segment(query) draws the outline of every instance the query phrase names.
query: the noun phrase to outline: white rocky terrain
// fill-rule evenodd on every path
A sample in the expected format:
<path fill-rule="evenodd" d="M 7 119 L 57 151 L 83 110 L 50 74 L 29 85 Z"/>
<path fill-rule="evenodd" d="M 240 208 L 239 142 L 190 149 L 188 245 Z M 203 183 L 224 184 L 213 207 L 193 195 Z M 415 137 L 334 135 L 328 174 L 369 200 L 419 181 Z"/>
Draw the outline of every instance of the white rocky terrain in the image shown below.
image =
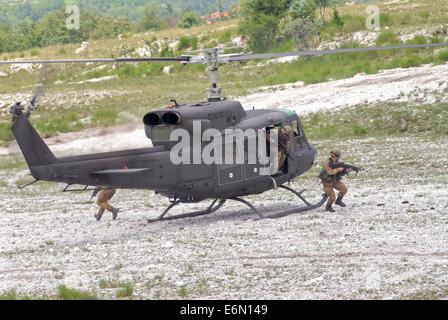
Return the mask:
<path fill-rule="evenodd" d="M 160 299 L 174 298 L 231 299 L 339 299 L 448 298 L 448 139 L 444 136 L 430 136 L 426 134 L 405 136 L 398 138 L 371 138 L 343 141 L 317 141 L 321 162 L 331 147 L 339 147 L 350 160 L 365 167 L 366 171 L 349 181 L 348 207 L 331 214 L 320 210 L 275 220 L 260 220 L 248 209 L 236 203 L 229 203 L 216 213 L 200 218 L 148 224 L 145 219 L 156 217 L 167 205 L 167 200 L 150 192 L 119 190 L 112 202 L 124 210 L 114 222 L 107 214 L 100 223 L 94 221 L 95 204 L 88 202 L 90 194 L 61 194 L 63 185 L 41 183 L 19 191 L 16 185 L 29 180 L 27 171 L 15 165 L 20 155 L 3 155 L 0 169 L 0 293 L 12 290 L 37 297 L 54 294 L 56 286 L 64 284 L 70 287 L 94 292 L 101 298 L 116 298 L 120 283 L 129 283 L 133 288 L 133 298 Z M 294 85 L 266 89 L 241 99 L 246 107 L 293 107 L 300 113 L 337 109 L 347 106 L 384 101 L 415 101 L 423 103 L 443 101 L 448 65 L 440 65 L 390 71 L 308 86 Z M 133 126 L 101 132 L 103 144 L 91 137 L 92 130 L 53 138 L 49 142 L 58 154 L 118 149 L 148 145 L 143 133 Z M 265 214 L 299 203 L 292 195 L 279 190 L 247 198 Z M 306 195 L 316 202 L 323 191 L 317 181 L 318 167 L 293 183 L 293 187 L 307 189 Z M 202 209 L 206 204 L 184 205 L 176 211 Z M 6 153 L 17 151 L 13 147 L 2 151 Z"/>

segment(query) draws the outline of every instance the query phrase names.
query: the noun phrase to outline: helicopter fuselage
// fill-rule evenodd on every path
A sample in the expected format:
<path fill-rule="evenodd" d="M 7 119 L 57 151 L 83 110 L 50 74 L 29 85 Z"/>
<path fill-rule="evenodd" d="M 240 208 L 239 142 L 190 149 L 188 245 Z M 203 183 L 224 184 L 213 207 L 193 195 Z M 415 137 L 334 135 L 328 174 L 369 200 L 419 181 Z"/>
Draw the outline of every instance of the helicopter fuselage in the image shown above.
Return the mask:
<path fill-rule="evenodd" d="M 152 190 L 167 197 L 179 199 L 183 202 L 197 202 L 210 198 L 219 198 L 223 199 L 262 193 L 283 184 L 308 171 L 314 164 L 318 151 L 308 142 L 298 117 L 294 112 L 283 110 L 244 110 L 238 101 L 210 101 L 179 106 L 151 111 L 144 117 L 145 133 L 152 141 L 153 147 L 140 149 L 57 158 L 52 153 L 28 121 L 27 116 L 17 109 L 14 114 L 12 130 L 28 164 L 33 177 L 38 180 L 66 183 L 71 185 L 104 186 L 125 189 L 143 189 Z M 224 136 L 230 132 L 235 133 L 255 130 L 268 132 L 286 126 L 292 127 L 294 133 L 290 135 L 288 156 L 283 170 L 261 176 L 260 171 L 269 165 L 249 162 L 247 158 L 237 163 L 215 163 L 207 164 L 196 160 L 208 142 L 191 138 L 181 151 L 183 157 L 187 153 L 192 161 L 174 165 L 172 160 L 174 147 L 180 142 L 169 139 L 173 131 L 181 129 L 193 136 L 195 129 L 200 128 L 200 136 L 207 130 L 213 129 Z M 234 153 L 240 152 L 247 155 L 247 145 L 231 139 Z"/>

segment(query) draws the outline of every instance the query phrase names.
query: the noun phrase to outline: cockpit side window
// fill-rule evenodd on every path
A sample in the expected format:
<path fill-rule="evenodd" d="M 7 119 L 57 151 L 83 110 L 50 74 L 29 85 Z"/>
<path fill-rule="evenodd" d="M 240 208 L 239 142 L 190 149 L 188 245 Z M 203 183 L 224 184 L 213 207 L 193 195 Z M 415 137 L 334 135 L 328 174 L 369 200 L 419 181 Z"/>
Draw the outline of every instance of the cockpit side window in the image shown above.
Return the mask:
<path fill-rule="evenodd" d="M 297 137 L 301 137 L 302 135 L 300 127 L 300 124 L 298 120 L 297 119 L 292 122 L 292 127 L 294 131 L 294 136 Z"/>

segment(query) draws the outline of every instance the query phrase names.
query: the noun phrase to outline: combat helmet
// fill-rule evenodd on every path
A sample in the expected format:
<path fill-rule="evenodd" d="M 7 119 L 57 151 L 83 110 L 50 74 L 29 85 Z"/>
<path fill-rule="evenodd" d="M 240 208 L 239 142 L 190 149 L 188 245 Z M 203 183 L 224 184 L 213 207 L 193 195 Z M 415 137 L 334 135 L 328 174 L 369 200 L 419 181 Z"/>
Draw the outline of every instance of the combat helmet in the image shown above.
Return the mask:
<path fill-rule="evenodd" d="M 335 149 L 330 151 L 330 155 L 334 155 L 338 158 L 342 157 L 341 156 L 341 152 L 338 150 Z"/>

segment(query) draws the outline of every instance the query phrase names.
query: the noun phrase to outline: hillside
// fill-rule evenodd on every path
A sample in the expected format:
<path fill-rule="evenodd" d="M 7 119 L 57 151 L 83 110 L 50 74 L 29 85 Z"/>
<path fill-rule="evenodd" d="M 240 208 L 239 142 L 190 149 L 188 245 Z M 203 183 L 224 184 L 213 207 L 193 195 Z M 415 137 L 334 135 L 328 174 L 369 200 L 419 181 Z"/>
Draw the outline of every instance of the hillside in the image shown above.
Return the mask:
<path fill-rule="evenodd" d="M 13 101 L 25 99 L 31 95 L 34 86 L 45 79 L 46 95 L 40 100 L 41 110 L 32 118 L 42 134 L 48 137 L 61 132 L 67 132 L 100 125 L 113 125 L 128 121 L 135 115 L 138 119 L 148 110 L 165 104 L 169 99 L 174 98 L 181 102 L 203 99 L 208 85 L 208 79 L 203 66 L 189 66 L 173 65 L 168 75 L 163 73 L 164 64 L 122 65 L 61 65 L 42 68 L 37 65 L 29 70 L 20 70 L 17 66 L 0 68 L 0 108 L 3 121 L 0 125 L 0 141 L 11 139 L 7 123 L 9 106 Z M 383 52 L 293 60 L 288 63 L 269 63 L 251 62 L 244 65 L 228 65 L 221 68 L 219 80 L 227 96 L 241 96 L 258 87 L 302 81 L 306 84 L 350 77 L 360 73 L 374 74 L 380 70 L 401 67 L 411 67 L 429 63 L 444 63 L 448 58 L 446 49 Z M 153 32 L 123 35 L 115 39 L 90 41 L 87 50 L 80 49 L 80 45 L 61 45 L 3 55 L 1 59 L 28 58 L 70 58 L 136 56 L 169 54 L 176 55 L 186 51 L 203 47 L 244 45 L 244 40 L 239 33 L 238 20 L 233 20 L 212 25 L 205 25 L 187 29 L 171 29 Z M 338 8 L 345 22 L 342 30 L 338 32 L 329 26 L 322 35 L 321 48 L 340 46 L 345 43 L 367 46 L 395 43 L 420 43 L 428 41 L 442 41 L 448 38 L 448 29 L 444 23 L 444 15 L 448 8 L 446 1 L 437 1 L 437 11 L 432 0 L 415 0 L 411 2 L 393 2 L 382 5 L 383 23 L 381 31 L 365 31 L 362 17 L 366 5 L 348 5 Z M 412 16 L 412 24 L 408 19 Z"/>
<path fill-rule="evenodd" d="M 226 10 L 233 5 L 237 4 L 240 0 L 195 0 L 191 1 L 171 0 L 158 1 L 158 0 L 76 0 L 72 1 L 58 0 L 0 0 L 0 6 L 2 6 L 2 14 L 0 17 L 0 24 L 5 23 L 9 25 L 14 25 L 28 18 L 34 21 L 39 21 L 47 14 L 56 10 L 63 8 L 68 4 L 74 4 L 79 6 L 82 10 L 86 10 L 96 14 L 114 17 L 128 17 L 132 20 L 136 20 L 142 16 L 145 7 L 150 4 L 155 4 L 159 5 L 168 11 L 181 10 L 190 10 L 202 14 L 217 10 L 221 8 Z"/>

